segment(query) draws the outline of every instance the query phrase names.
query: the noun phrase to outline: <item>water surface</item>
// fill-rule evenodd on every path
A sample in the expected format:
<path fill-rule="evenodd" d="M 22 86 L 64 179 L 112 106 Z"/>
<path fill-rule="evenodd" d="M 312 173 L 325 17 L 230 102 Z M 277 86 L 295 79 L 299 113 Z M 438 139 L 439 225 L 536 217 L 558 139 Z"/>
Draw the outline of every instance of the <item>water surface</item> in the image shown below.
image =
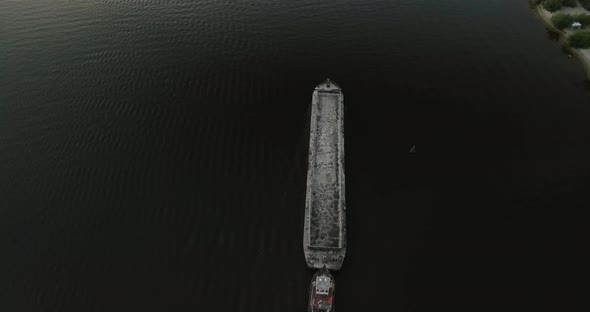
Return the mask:
<path fill-rule="evenodd" d="M 590 103 L 581 63 L 564 55 L 558 43 L 547 39 L 546 31 L 524 1 L 425 0 L 181 1 L 91 1 L 5 0 L 0 3 L 0 242 L 0 308 L 4 311 L 125 311 L 134 310 L 305 311 L 310 273 L 305 267 L 302 242 L 310 100 L 313 88 L 329 76 L 343 88 L 345 97 L 348 248 L 343 270 L 337 273 L 337 311 L 368 311 L 388 304 L 391 311 L 432 311 L 436 310 L 503 311 L 545 308 L 568 311 L 583 302 L 587 255 L 590 149 Z M 418 153 L 407 153 L 414 144 Z"/>

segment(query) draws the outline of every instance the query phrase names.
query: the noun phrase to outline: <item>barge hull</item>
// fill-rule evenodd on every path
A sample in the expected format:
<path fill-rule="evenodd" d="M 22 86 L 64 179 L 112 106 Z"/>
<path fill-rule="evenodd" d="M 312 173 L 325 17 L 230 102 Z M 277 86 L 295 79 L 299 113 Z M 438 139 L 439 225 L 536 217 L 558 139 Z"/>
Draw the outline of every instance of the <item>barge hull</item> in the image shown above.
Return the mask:
<path fill-rule="evenodd" d="M 310 131 L 310 138 L 304 230 L 304 250 L 307 264 L 309 268 L 321 269 L 325 266 L 331 270 L 340 270 L 346 251 L 346 235 L 344 161 L 343 96 L 341 89 L 328 79 L 313 91 Z"/>

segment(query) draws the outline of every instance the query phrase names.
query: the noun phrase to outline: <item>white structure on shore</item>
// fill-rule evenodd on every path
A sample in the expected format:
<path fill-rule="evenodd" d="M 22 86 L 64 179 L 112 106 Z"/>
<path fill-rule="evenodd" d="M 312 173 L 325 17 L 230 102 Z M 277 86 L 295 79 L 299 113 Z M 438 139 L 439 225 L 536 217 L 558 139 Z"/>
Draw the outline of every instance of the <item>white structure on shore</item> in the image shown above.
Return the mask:
<path fill-rule="evenodd" d="M 571 26 L 571 28 L 575 30 L 576 29 L 580 29 L 582 28 L 582 24 L 579 22 L 573 22 Z"/>
<path fill-rule="evenodd" d="M 344 177 L 344 141 L 343 118 L 343 95 L 339 87 L 328 79 L 314 89 L 312 100 L 309 153 L 303 244 L 307 267 L 318 269 L 325 267 L 330 270 L 339 270 L 342 265 L 346 250 L 345 186 Z"/>

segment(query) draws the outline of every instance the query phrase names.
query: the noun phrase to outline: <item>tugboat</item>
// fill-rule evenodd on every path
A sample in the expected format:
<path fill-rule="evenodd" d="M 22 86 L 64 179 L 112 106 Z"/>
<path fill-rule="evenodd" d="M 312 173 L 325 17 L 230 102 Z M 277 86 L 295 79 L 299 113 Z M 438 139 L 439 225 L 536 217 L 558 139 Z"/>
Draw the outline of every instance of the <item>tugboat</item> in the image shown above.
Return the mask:
<path fill-rule="evenodd" d="M 314 274 L 311 284 L 310 291 L 309 307 L 308 312 L 334 312 L 334 305 L 333 307 L 335 284 L 334 279 L 328 269 L 324 266 L 323 268 Z"/>

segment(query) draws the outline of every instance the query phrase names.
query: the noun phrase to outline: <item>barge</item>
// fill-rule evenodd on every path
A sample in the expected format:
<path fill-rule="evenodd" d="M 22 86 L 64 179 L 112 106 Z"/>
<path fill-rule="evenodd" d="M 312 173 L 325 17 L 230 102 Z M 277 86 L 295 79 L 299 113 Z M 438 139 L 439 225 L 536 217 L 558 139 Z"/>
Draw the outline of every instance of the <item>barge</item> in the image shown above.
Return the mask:
<path fill-rule="evenodd" d="M 339 86 L 328 79 L 316 87 L 313 93 L 312 99 L 309 146 L 309 159 L 308 164 L 303 246 L 307 266 L 311 269 L 320 269 L 339 270 L 343 263 L 346 251 L 346 219 L 344 162 L 343 93 Z"/>

